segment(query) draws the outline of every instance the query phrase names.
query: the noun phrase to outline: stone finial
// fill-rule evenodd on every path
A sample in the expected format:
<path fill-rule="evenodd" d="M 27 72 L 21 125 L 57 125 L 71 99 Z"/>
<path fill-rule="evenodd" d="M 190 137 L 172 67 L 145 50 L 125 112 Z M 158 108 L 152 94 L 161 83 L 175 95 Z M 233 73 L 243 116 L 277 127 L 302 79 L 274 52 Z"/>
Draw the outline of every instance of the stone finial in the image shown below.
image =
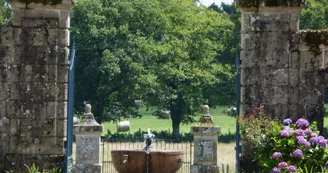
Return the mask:
<path fill-rule="evenodd" d="M 85 113 L 91 113 L 91 105 L 90 104 L 86 104 L 85 107 Z"/>
<path fill-rule="evenodd" d="M 210 107 L 208 105 L 204 105 L 203 107 L 204 115 L 209 115 L 209 113 Z"/>
<path fill-rule="evenodd" d="M 84 124 L 94 124 L 99 125 L 95 120 L 93 115 L 91 111 L 91 106 L 90 104 L 86 104 L 85 107 L 85 112 L 81 123 Z"/>
<path fill-rule="evenodd" d="M 203 114 L 200 119 L 199 122 L 201 124 L 210 124 L 214 125 L 212 118 L 209 112 L 210 108 L 208 105 L 204 105 L 203 108 Z"/>

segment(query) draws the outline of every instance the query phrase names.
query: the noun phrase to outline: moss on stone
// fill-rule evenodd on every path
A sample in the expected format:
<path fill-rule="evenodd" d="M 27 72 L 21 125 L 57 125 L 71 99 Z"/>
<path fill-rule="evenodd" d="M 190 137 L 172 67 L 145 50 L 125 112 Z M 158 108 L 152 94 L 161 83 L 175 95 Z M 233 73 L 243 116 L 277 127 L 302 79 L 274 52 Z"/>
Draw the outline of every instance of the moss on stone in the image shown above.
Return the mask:
<path fill-rule="evenodd" d="M 265 7 L 276 7 L 280 6 L 291 7 L 302 7 L 304 3 L 304 0 L 237 0 L 238 2 L 239 7 L 246 8 L 253 8 L 251 7 L 259 8 L 261 4 L 264 4 Z"/>
<path fill-rule="evenodd" d="M 18 0 L 16 1 L 29 4 L 32 3 L 41 3 L 45 5 L 54 5 L 61 4 L 62 2 L 62 0 Z"/>

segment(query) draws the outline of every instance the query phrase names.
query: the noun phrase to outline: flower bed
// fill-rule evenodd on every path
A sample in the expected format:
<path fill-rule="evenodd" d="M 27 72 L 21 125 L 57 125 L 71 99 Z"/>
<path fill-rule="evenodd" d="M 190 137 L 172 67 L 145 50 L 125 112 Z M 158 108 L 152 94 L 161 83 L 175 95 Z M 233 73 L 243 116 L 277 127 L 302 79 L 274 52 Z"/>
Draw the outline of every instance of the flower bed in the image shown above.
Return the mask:
<path fill-rule="evenodd" d="M 244 156 L 254 159 L 259 169 L 262 172 L 268 173 L 299 172 L 304 173 L 325 172 L 327 167 L 328 155 L 327 141 L 324 137 L 319 135 L 317 128 L 316 121 L 311 124 L 305 119 L 301 118 L 294 123 L 291 119 L 286 119 L 282 122 L 264 115 L 264 111 L 263 107 L 253 109 L 252 113 L 239 118 L 241 133 L 243 144 L 243 150 L 248 152 L 243 152 Z"/>

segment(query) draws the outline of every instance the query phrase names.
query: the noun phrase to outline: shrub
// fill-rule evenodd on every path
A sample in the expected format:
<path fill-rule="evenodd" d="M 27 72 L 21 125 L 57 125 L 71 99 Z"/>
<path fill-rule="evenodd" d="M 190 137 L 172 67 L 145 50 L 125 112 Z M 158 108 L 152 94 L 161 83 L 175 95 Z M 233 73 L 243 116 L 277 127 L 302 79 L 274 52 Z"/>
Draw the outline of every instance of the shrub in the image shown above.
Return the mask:
<path fill-rule="evenodd" d="M 327 167 L 328 155 L 327 140 L 320 136 L 315 121 L 311 125 L 306 119 L 300 118 L 294 124 L 291 119 L 285 119 L 282 123 L 275 119 L 265 118 L 263 107 L 254 109 L 252 114 L 247 115 L 239 119 L 239 122 L 241 126 L 241 133 L 243 137 L 244 144 L 243 149 L 249 150 L 248 156 L 256 160 L 258 165 L 263 172 L 279 173 L 282 172 L 300 172 L 304 173 L 317 172 L 326 172 L 322 171 Z"/>

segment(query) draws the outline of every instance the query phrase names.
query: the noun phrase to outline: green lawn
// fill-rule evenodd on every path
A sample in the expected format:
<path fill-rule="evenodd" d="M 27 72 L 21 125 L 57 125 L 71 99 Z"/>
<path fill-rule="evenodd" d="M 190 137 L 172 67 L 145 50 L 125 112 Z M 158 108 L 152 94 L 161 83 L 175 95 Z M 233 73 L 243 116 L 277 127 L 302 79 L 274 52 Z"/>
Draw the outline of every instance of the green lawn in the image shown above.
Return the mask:
<path fill-rule="evenodd" d="M 129 132 L 125 132 L 128 133 L 133 133 L 139 130 L 143 131 L 147 131 L 148 128 L 155 131 L 159 131 L 166 130 L 171 132 L 172 130 L 171 120 L 169 119 L 159 119 L 155 116 L 152 115 L 152 110 L 148 111 L 147 112 L 145 108 L 139 109 L 143 116 L 141 117 L 143 118 L 130 119 L 131 128 Z M 236 123 L 236 122 L 235 118 L 228 116 L 222 112 L 228 108 L 226 107 L 217 107 L 219 108 L 211 109 L 210 112 L 211 116 L 212 115 L 215 125 L 217 125 L 221 127 L 222 134 L 226 134 L 231 133 L 235 133 Z M 103 135 L 107 134 L 107 129 L 109 129 L 112 133 L 117 131 L 116 130 L 116 124 L 115 124 L 111 122 L 105 122 L 101 124 L 104 125 L 104 131 Z M 182 124 L 180 125 L 180 129 L 181 133 L 185 133 L 190 132 L 190 127 L 196 124 L 197 123 L 192 123 L 194 124 Z M 328 128 L 328 117 L 324 117 L 324 126 Z M 325 108 L 327 108 L 328 110 L 328 104 L 325 104 Z M 198 120 L 200 116 L 194 118 Z"/>
<path fill-rule="evenodd" d="M 152 115 L 152 111 L 146 111 L 146 109 L 142 109 L 139 111 L 143 114 L 142 118 L 131 119 L 129 120 L 131 125 L 130 132 L 131 133 L 133 133 L 141 129 L 141 131 L 147 131 L 148 128 L 155 131 L 159 131 L 166 130 L 171 132 L 172 130 L 171 119 L 159 119 L 155 116 Z M 226 107 L 217 107 L 219 108 L 209 110 L 211 115 L 212 115 L 215 125 L 217 125 L 221 127 L 222 134 L 228 134 L 230 129 L 230 133 L 235 133 L 235 128 L 236 123 L 235 122 L 235 118 L 228 116 L 221 112 L 226 109 L 228 108 Z M 111 122 L 105 122 L 101 124 L 104 125 L 104 131 L 103 135 L 107 133 L 107 129 L 111 131 L 112 132 L 116 132 L 116 124 L 115 124 Z M 185 133 L 190 132 L 190 127 L 197 123 L 192 123 L 194 124 L 181 124 L 180 127 L 180 131 L 181 133 Z M 198 120 L 200 116 L 200 115 L 194 118 L 194 119 Z"/>

